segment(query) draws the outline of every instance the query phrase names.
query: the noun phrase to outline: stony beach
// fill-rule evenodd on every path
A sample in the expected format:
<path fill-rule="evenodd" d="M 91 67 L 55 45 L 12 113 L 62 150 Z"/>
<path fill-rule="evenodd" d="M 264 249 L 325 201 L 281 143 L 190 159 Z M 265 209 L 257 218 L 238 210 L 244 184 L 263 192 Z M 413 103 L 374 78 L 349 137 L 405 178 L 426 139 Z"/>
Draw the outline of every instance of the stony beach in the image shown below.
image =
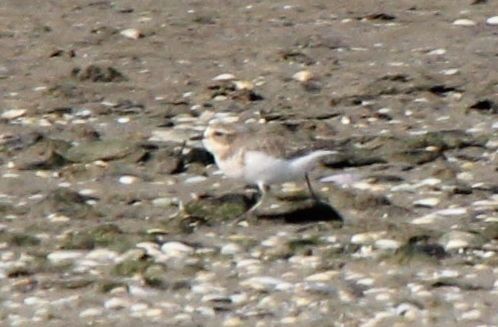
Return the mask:
<path fill-rule="evenodd" d="M 0 2 L 0 322 L 2 326 L 498 326 L 498 8 L 493 0 L 419 1 L 127 1 L 6 1 Z M 217 118 L 260 126 L 288 133 L 291 147 L 318 147 L 338 151 L 310 174 L 321 202 L 311 201 L 302 182 L 275 186 L 267 203 L 256 214 L 239 219 L 255 203 L 257 194 L 243 183 L 223 177 L 200 141 L 209 121 Z"/>

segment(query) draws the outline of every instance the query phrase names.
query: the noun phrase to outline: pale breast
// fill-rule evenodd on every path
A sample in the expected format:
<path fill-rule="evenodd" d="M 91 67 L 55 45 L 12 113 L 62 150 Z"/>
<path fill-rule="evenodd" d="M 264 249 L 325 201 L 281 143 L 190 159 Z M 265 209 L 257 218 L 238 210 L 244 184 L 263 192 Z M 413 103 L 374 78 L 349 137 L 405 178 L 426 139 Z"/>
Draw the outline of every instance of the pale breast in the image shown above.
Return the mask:
<path fill-rule="evenodd" d="M 240 151 L 230 156 L 224 157 L 223 159 L 219 158 L 215 158 L 218 168 L 228 177 L 233 178 L 237 178 L 241 179 L 244 175 L 244 164 L 242 154 Z"/>

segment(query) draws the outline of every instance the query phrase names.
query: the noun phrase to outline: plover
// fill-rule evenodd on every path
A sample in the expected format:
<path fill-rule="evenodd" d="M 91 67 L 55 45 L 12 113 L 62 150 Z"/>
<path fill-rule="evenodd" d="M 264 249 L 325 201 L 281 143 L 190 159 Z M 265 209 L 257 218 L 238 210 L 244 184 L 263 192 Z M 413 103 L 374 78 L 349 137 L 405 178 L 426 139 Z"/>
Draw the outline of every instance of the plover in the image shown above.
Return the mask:
<path fill-rule="evenodd" d="M 289 140 L 282 136 L 255 130 L 245 125 L 231 123 L 213 122 L 207 128 L 204 133 L 203 142 L 204 147 L 212 154 L 219 169 L 228 177 L 243 180 L 250 184 L 257 185 L 261 193 L 260 199 L 249 211 L 256 209 L 263 201 L 270 185 L 305 179 L 312 196 L 316 198 L 309 182 L 307 173 L 311 170 L 320 158 L 336 153 L 335 151 L 323 150 L 292 151 L 288 146 Z"/>

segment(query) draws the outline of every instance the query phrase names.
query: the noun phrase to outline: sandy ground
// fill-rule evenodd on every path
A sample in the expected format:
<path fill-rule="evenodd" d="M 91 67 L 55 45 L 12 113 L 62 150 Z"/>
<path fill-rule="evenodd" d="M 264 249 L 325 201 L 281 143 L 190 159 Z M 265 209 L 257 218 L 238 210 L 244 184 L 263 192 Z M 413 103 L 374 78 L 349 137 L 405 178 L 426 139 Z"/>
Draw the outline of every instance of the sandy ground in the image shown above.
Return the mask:
<path fill-rule="evenodd" d="M 498 325 L 498 176 L 496 151 L 498 147 L 498 7 L 492 0 L 438 1 L 160 1 L 5 1 L 0 3 L 0 321 L 4 326 L 222 326 L 256 325 L 339 326 L 487 326 Z M 254 200 L 240 182 L 223 179 L 198 139 L 210 119 L 222 117 L 283 127 L 299 142 L 318 142 L 341 153 L 311 175 L 323 199 L 334 208 L 341 220 L 314 216 L 314 211 L 291 211 L 296 198 L 283 196 L 283 210 L 234 225 L 234 218 Z M 346 187 L 318 181 L 320 177 L 355 177 Z"/>

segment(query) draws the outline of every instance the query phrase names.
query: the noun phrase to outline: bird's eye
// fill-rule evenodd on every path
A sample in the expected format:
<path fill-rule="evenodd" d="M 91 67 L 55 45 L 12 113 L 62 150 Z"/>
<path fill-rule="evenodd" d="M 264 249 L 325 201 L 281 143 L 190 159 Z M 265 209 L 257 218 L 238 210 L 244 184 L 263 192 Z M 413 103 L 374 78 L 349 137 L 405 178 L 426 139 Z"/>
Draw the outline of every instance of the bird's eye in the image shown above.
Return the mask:
<path fill-rule="evenodd" d="M 225 135 L 223 132 L 219 131 L 216 131 L 212 134 L 216 137 L 221 137 Z"/>

